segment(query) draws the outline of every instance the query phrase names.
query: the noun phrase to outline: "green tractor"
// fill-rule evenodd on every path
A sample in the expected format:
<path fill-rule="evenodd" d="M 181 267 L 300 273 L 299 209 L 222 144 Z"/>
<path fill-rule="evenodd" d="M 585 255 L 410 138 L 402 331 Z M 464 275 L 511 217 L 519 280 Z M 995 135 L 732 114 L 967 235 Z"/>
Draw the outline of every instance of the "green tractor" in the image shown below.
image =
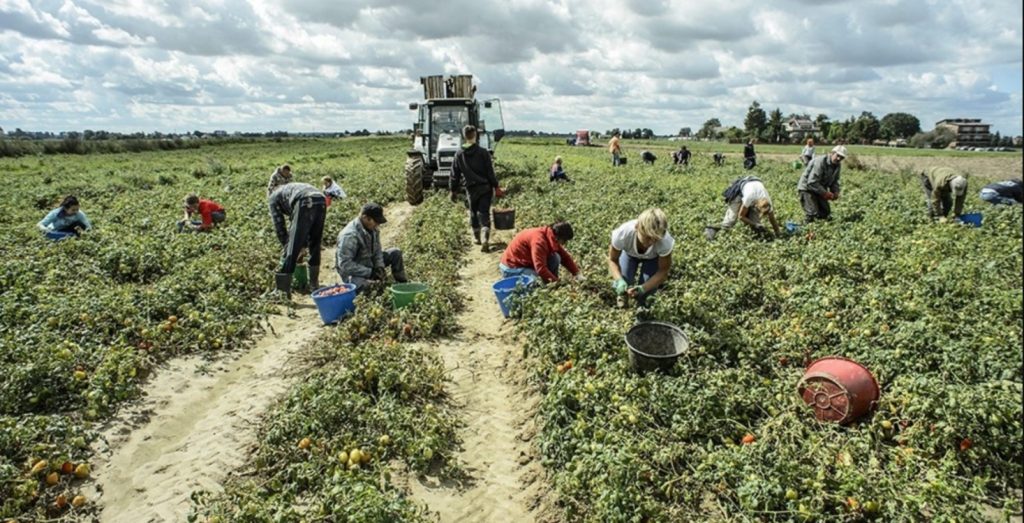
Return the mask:
<path fill-rule="evenodd" d="M 408 151 L 405 172 L 407 201 L 415 206 L 423 201 L 425 189 L 432 187 L 444 190 L 448 188 L 454 156 L 462 144 L 461 130 L 465 125 L 473 125 L 479 130 L 478 143 L 493 155 L 495 147 L 504 135 L 504 128 L 500 100 L 494 98 L 480 102 L 475 97 L 476 88 L 472 83 L 472 75 L 453 75 L 446 79 L 440 75 L 421 77 L 426 102 L 409 104 L 410 109 L 418 111 L 418 118 L 415 124 L 412 148 Z"/>

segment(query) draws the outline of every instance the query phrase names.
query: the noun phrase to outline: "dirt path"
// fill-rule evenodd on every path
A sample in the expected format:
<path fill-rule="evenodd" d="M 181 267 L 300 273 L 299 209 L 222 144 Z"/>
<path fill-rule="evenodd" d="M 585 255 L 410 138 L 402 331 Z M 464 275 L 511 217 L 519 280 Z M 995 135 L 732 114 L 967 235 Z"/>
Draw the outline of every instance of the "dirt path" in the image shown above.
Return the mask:
<path fill-rule="evenodd" d="M 102 506 L 101 521 L 142 523 L 156 521 L 185 521 L 189 510 L 191 493 L 199 488 L 219 493 L 221 482 L 230 471 L 243 464 L 254 441 L 258 417 L 294 382 L 299 370 L 294 367 L 292 357 L 299 353 L 322 332 L 322 323 L 309 295 L 294 293 L 294 314 L 271 316 L 266 336 L 236 359 L 225 357 L 211 363 L 200 356 L 190 356 L 167 362 L 147 385 L 144 400 L 123 409 L 102 433 L 94 461 L 94 492 L 89 496 Z M 382 243 L 389 247 L 413 208 L 403 202 L 387 209 L 388 224 L 382 230 Z M 323 251 L 321 285 L 337 282 L 333 248 Z"/>
<path fill-rule="evenodd" d="M 472 477 L 466 485 L 452 485 L 430 476 L 409 479 L 409 486 L 414 498 L 423 502 L 445 522 L 467 521 L 527 522 L 536 520 L 536 508 L 542 487 L 540 464 L 534 458 L 528 442 L 533 436 L 532 417 L 538 398 L 516 384 L 522 377 L 522 353 L 512 337 L 511 326 L 504 322 L 491 288 L 498 275 L 497 269 L 501 248 L 492 248 L 492 253 L 484 254 L 474 244 L 468 255 L 468 263 L 460 273 L 468 300 L 466 309 L 458 318 L 463 330 L 455 339 L 434 345 L 441 354 L 450 373 L 453 401 L 462 407 L 467 425 L 462 432 L 463 446 L 458 458 Z M 508 241 L 511 235 L 500 234 L 496 241 Z"/>

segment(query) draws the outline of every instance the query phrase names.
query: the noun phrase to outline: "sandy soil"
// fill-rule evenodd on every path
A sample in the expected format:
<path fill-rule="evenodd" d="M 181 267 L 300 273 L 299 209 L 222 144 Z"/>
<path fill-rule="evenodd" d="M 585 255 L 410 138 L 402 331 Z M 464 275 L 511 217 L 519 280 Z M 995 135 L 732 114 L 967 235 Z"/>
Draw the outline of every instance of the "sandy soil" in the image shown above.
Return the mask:
<path fill-rule="evenodd" d="M 175 359 L 162 366 L 146 386 L 143 399 L 122 409 L 103 431 L 95 450 L 93 492 L 88 496 L 102 506 L 101 521 L 122 522 L 185 521 L 189 510 L 191 493 L 197 489 L 220 492 L 220 483 L 230 471 L 242 465 L 255 440 L 256 421 L 302 372 L 293 358 L 312 342 L 323 328 L 315 306 L 307 295 L 293 293 L 294 308 L 271 317 L 266 327 L 267 333 L 247 351 L 221 355 L 212 362 L 198 355 Z M 382 243 L 387 246 L 393 243 L 412 207 L 402 202 L 387 210 L 388 224 L 382 228 Z M 334 269 L 334 249 L 324 249 L 322 261 L 321 284 L 337 283 L 339 277 Z"/>
<path fill-rule="evenodd" d="M 467 425 L 462 432 L 463 445 L 458 458 L 471 478 L 463 484 L 452 484 L 430 476 L 404 479 L 414 498 L 424 503 L 444 522 L 468 521 L 479 522 L 526 522 L 544 519 L 544 486 L 541 466 L 530 443 L 536 432 L 532 419 L 540 398 L 525 387 L 522 352 L 513 336 L 511 325 L 503 319 L 490 286 L 499 276 L 497 266 L 504 243 L 511 239 L 511 233 L 500 232 L 490 253 L 484 254 L 474 244 L 468 255 L 468 263 L 461 272 L 464 291 L 468 297 L 467 307 L 458 318 L 463 330 L 455 339 L 434 345 L 441 354 L 450 373 L 452 399 L 462 407 Z"/>

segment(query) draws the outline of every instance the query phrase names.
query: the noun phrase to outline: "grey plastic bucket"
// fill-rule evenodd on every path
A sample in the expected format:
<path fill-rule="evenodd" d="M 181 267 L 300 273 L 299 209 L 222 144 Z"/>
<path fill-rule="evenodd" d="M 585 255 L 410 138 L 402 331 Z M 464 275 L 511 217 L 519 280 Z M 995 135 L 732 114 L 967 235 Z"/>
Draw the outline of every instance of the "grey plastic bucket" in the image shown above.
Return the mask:
<path fill-rule="evenodd" d="M 672 369 L 680 355 L 684 354 L 688 350 L 689 342 L 687 337 L 679 327 L 668 323 L 655 321 L 637 323 L 625 334 L 625 340 L 629 350 L 629 359 L 634 370 L 642 374 L 649 371 L 660 370 L 666 372 Z"/>

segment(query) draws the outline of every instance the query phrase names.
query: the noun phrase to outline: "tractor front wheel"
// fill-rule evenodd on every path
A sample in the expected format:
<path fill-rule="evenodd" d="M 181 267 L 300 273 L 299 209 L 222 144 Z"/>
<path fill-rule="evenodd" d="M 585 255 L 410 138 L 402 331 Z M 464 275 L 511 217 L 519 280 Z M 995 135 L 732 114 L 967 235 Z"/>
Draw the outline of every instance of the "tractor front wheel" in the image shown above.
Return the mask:
<path fill-rule="evenodd" d="M 424 198 L 423 176 L 424 164 L 422 155 L 418 154 L 410 154 L 407 159 L 405 166 L 406 194 L 407 200 L 411 205 L 418 205 L 422 203 Z"/>

